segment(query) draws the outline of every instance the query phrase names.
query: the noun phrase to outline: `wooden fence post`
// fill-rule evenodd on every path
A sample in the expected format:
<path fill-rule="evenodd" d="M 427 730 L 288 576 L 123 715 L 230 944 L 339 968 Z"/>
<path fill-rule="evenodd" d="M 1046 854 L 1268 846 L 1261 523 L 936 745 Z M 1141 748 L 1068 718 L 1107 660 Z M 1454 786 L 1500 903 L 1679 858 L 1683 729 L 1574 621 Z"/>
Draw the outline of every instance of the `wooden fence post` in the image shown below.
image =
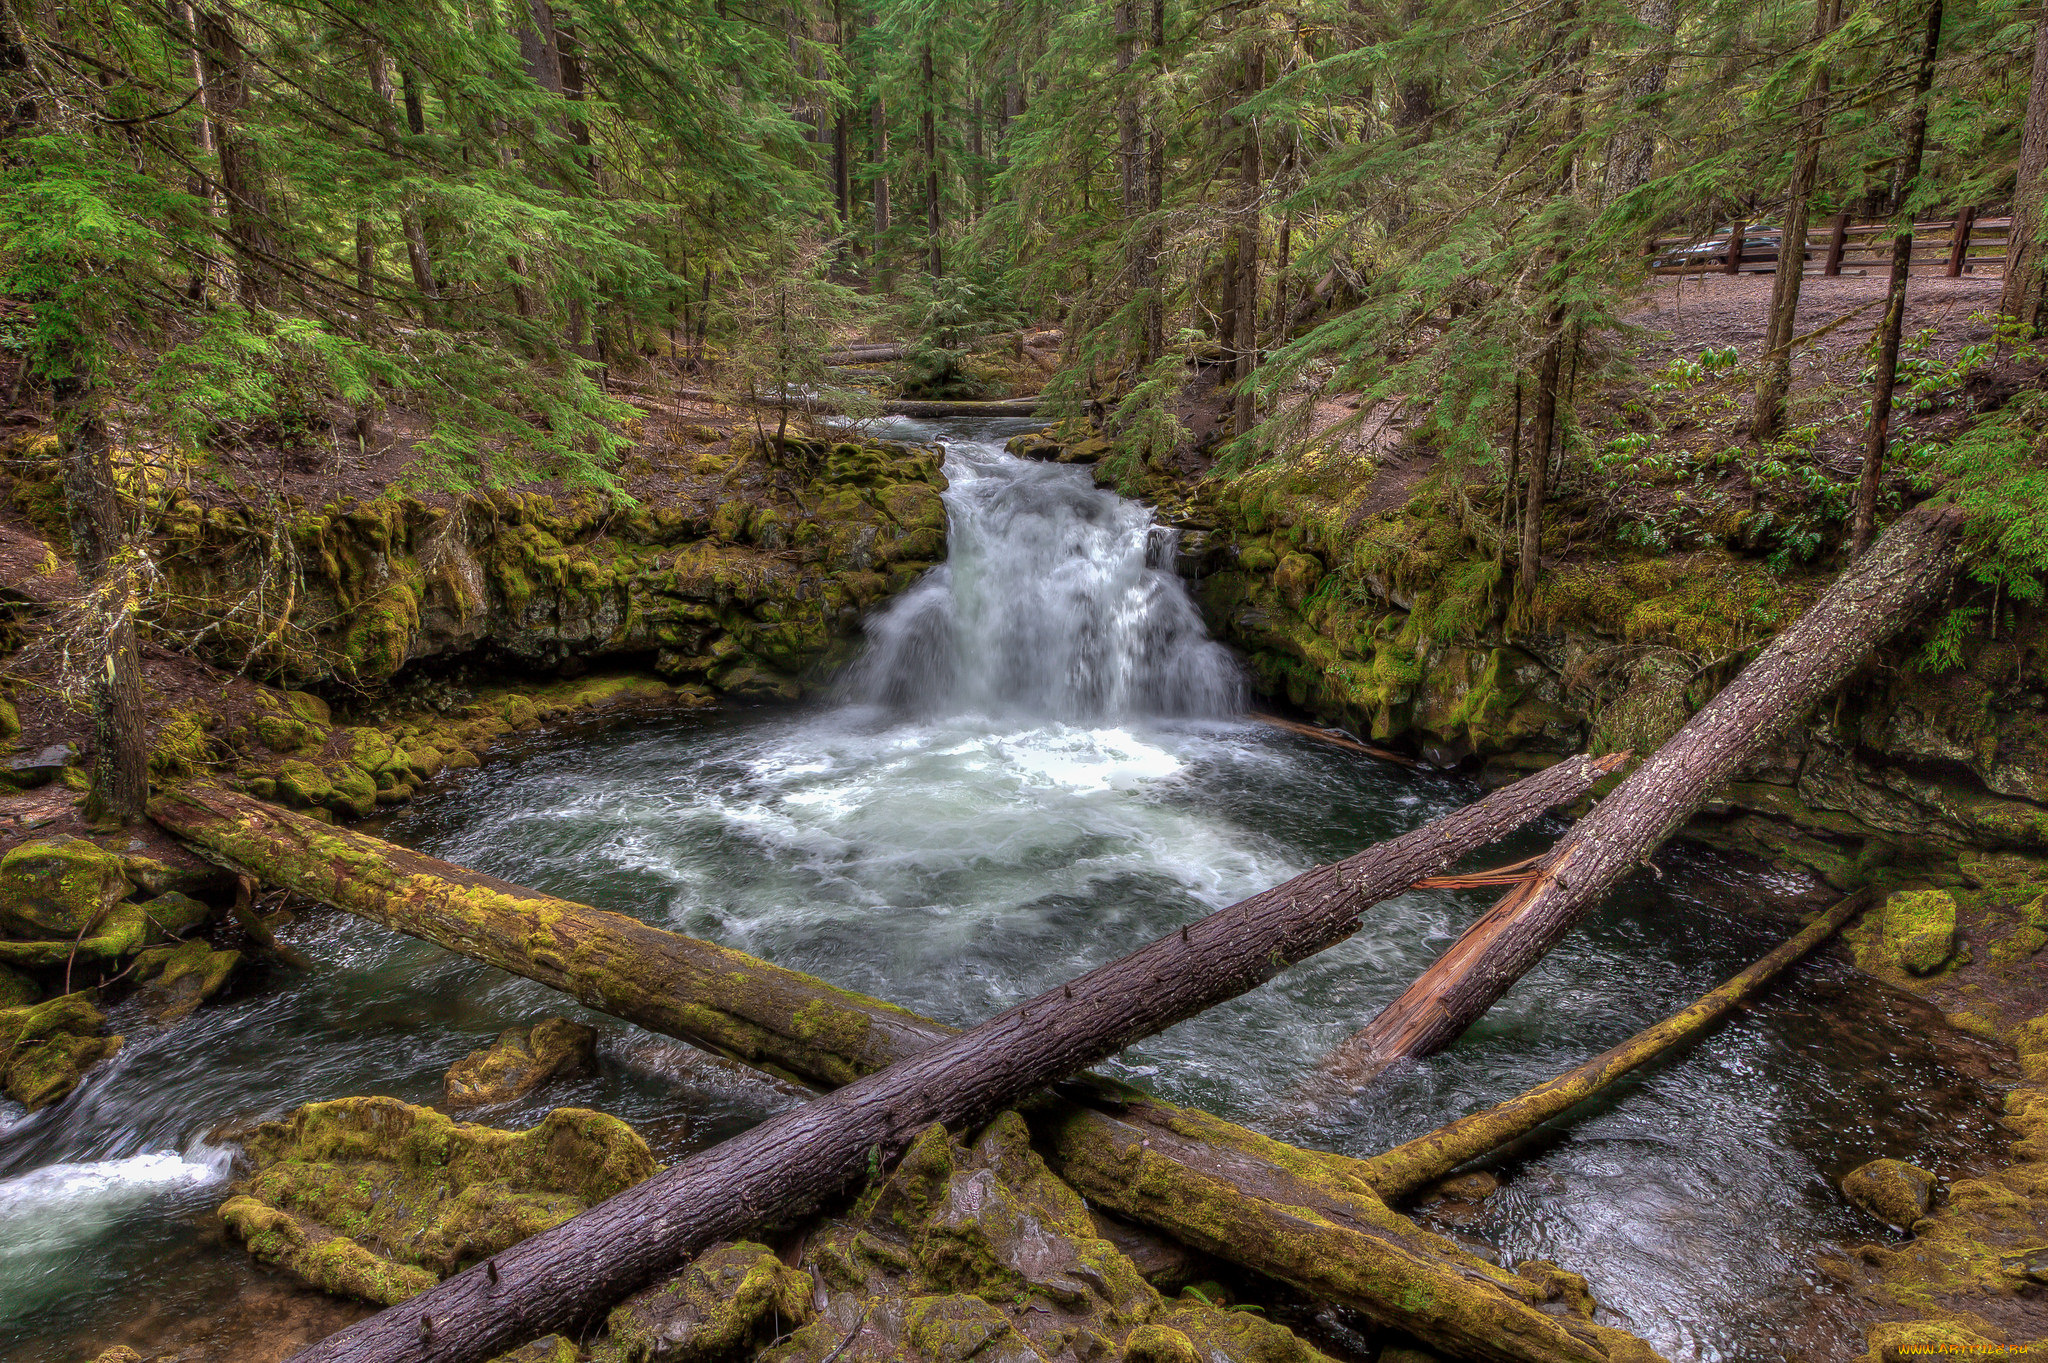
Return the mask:
<path fill-rule="evenodd" d="M 1959 211 L 1952 228 L 1950 250 L 1946 270 L 1946 277 L 1955 278 L 1962 274 L 1966 262 L 1968 245 L 1975 216 L 1974 206 L 1965 206 Z"/>
<path fill-rule="evenodd" d="M 1824 276 L 1839 276 L 1844 252 L 1850 215 L 1845 209 L 1835 215 L 1830 243 L 1823 271 Z"/>

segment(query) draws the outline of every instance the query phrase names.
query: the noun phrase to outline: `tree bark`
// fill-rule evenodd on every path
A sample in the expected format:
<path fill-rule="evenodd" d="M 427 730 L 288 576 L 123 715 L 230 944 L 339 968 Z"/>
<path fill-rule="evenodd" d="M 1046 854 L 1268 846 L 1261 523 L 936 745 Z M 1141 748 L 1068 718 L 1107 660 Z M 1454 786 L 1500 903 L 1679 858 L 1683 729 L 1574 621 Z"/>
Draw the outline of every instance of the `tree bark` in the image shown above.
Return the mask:
<path fill-rule="evenodd" d="M 1850 677 L 1875 648 L 1945 591 L 1954 573 L 1962 514 L 1953 508 L 1921 508 L 1900 519 L 1871 552 L 1838 578 L 1818 601 L 1540 861 L 1529 879 L 1505 895 L 1391 1005 L 1326 1060 L 1325 1072 L 1342 1083 L 1364 1083 L 1396 1062 L 1437 1053 L 1452 1043 L 1568 932 L 1612 886 L 1637 867 L 1743 765 L 1767 748 L 1821 698 Z"/>
<path fill-rule="evenodd" d="M 63 463 L 63 480 L 73 553 L 85 599 L 80 635 L 93 718 L 93 777 L 85 808 L 87 821 L 128 823 L 142 816 L 148 796 L 148 746 L 135 618 L 137 592 L 110 457 L 112 443 L 101 412 L 98 384 L 75 364 L 71 373 L 53 379 Z"/>
<path fill-rule="evenodd" d="M 1902 164 L 1897 225 L 1895 229 L 1886 313 L 1881 327 L 1876 379 L 1866 436 L 1865 452 L 1852 515 L 1850 540 L 1852 554 L 1861 555 L 1871 542 L 1887 449 L 1914 238 L 1912 195 L 1919 177 L 1928 120 L 1928 95 L 1931 89 L 1943 15 L 1943 0 L 1931 0 L 1915 87 L 1913 112 L 1909 124 L 1906 155 Z"/>
<path fill-rule="evenodd" d="M 2033 61 L 2008 238 L 2007 258 L 1998 311 L 2015 321 L 2033 321 L 2042 295 L 2041 246 L 2033 239 L 2043 223 L 2043 199 L 2048 189 L 2048 101 L 2048 7 L 2037 18 Z"/>
<path fill-rule="evenodd" d="M 1466 1163 L 1496 1151 L 1612 1085 L 1617 1080 L 1701 1034 L 1787 968 L 1834 935 L 1870 901 L 1869 891 L 1846 897 L 1782 945 L 1685 1008 L 1575 1068 L 1506 1102 L 1470 1115 L 1366 1160 L 1374 1188 L 1389 1204 L 1407 1197 Z"/>
<path fill-rule="evenodd" d="M 886 108 L 883 97 L 878 93 L 871 102 L 869 161 L 871 169 L 871 190 L 873 225 L 873 249 L 878 285 L 887 290 L 890 277 L 884 254 L 884 244 L 890 225 L 889 185 L 886 164 L 888 156 L 888 134 Z"/>
<path fill-rule="evenodd" d="M 1144 305 L 1142 325 L 1145 362 L 1148 366 L 1165 354 L 1163 299 L 1159 292 L 1158 259 L 1163 242 L 1163 229 L 1158 219 L 1162 210 L 1165 166 L 1164 100 L 1157 90 L 1157 79 L 1165 64 L 1165 0 L 1152 0 L 1150 18 L 1150 47 L 1153 65 L 1154 87 L 1147 105 L 1147 158 L 1146 212 L 1148 219 L 1141 246 L 1145 268 L 1144 279 L 1148 292 Z"/>
<path fill-rule="evenodd" d="M 401 232 L 416 290 L 420 298 L 422 314 L 431 319 L 438 297 L 431 256 L 417 210 L 407 203 L 399 208 Z M 384 52 L 380 46 L 372 45 L 366 56 L 372 90 L 389 116 L 380 111 L 379 120 L 387 152 L 396 160 L 398 155 L 396 113 L 397 96 L 392 86 Z M 405 80 L 405 106 L 412 133 L 419 136 L 423 127 L 423 112 L 418 103 L 410 77 Z"/>
<path fill-rule="evenodd" d="M 1610 142 L 1605 172 L 1604 199 L 1610 203 L 1649 182 L 1656 145 L 1656 119 L 1643 108 L 1662 94 L 1669 70 L 1671 38 L 1675 32 L 1676 14 L 1675 0 L 1643 0 L 1635 12 L 1638 25 L 1661 41 L 1656 49 L 1641 58 L 1643 64 L 1629 81 L 1625 95 L 1633 109 L 1632 116 Z"/>
<path fill-rule="evenodd" d="M 1801 136 L 1788 191 L 1761 370 L 1754 395 L 1751 425 L 1752 438 L 1760 442 L 1769 440 L 1781 426 L 1790 378 L 1791 339 L 1802 286 L 1811 197 L 1816 183 L 1829 83 L 1826 63 L 1817 63 L 1800 108 Z M 1837 23 L 1840 0 L 1824 0 L 1816 6 L 1814 42 L 1826 37 Z"/>
<path fill-rule="evenodd" d="M 747 1134 L 430 1294 L 320 1346 L 305 1359 L 481 1359 L 601 1308 L 710 1240 L 803 1208 L 889 1155 L 930 1121 L 967 1122 L 1007 1105 L 1180 1017 L 1264 982 L 1291 961 L 1351 935 L 1366 907 L 1589 788 L 1614 763 L 1575 758 L 1404 837 L 1256 896 L 963 1034 L 799 974 L 617 915 L 574 905 L 213 788 L 172 791 L 151 806 L 156 820 L 213 860 L 554 986 L 597 1008 L 795 1078 L 852 1087 Z M 1472 1359 L 1602 1359 L 1618 1335 L 1536 1312 L 1530 1286 L 1407 1224 L 1365 1191 L 1357 1161 L 1288 1148 L 1225 1122 L 1089 1078 L 1035 1109 L 1056 1169 L 1092 1200 Z"/>

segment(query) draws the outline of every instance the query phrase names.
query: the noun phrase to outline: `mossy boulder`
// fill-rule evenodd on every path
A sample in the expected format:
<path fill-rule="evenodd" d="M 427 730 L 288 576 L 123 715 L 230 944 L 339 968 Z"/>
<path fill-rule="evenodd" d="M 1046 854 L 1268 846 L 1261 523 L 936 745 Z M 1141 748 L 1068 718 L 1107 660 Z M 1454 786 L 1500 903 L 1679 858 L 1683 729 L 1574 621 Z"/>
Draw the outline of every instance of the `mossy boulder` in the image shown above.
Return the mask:
<path fill-rule="evenodd" d="M 31 1006 L 0 1011 L 0 1063 L 6 1066 L 0 1076 L 0 1090 L 32 1111 L 54 1103 L 69 1094 L 92 1066 L 116 1053 L 124 1043 L 121 1035 L 104 1036 L 105 1018 L 84 993 L 74 993 Z"/>
<path fill-rule="evenodd" d="M 572 1341 L 560 1335 L 550 1335 L 497 1357 L 491 1363 L 578 1363 L 579 1351 Z"/>
<path fill-rule="evenodd" d="M 713 1246 L 669 1281 L 630 1297 L 608 1317 L 608 1338 L 593 1354 L 598 1363 L 705 1363 L 743 1356 L 813 1318 L 811 1275 L 785 1265 L 766 1245 L 742 1241 Z"/>
<path fill-rule="evenodd" d="M 596 1028 L 554 1016 L 528 1028 L 506 1030 L 490 1048 L 473 1052 L 450 1068 L 444 1079 L 445 1102 L 453 1108 L 503 1104 L 527 1095 L 553 1078 L 592 1073 L 595 1067 Z"/>
<path fill-rule="evenodd" d="M 368 1097 L 305 1105 L 285 1120 L 257 1127 L 242 1143 L 255 1171 L 220 1210 L 221 1218 L 255 1253 L 321 1290 L 387 1304 L 552 1226 L 654 1173 L 657 1167 L 643 1140 L 625 1124 L 601 1113 L 559 1108 L 535 1127 L 519 1134 L 455 1121 L 443 1114 L 388 1098 Z"/>
<path fill-rule="evenodd" d="M 1886 954 L 1901 967 L 1916 975 L 1927 975 L 1940 968 L 1949 958 L 1955 949 L 1957 907 L 1954 900 L 1946 891 L 1933 889 L 1895 893 L 1886 901 L 1883 913 L 1883 943 Z"/>
<path fill-rule="evenodd" d="M 1936 1180 L 1932 1173 L 1900 1160 L 1887 1158 L 1871 1161 L 1853 1170 L 1841 1179 L 1843 1194 L 1857 1206 L 1891 1225 L 1902 1228 L 1908 1227 L 1925 1215 L 1930 1204 Z"/>
<path fill-rule="evenodd" d="M 266 714 L 256 717 L 251 724 L 252 730 L 265 746 L 278 753 L 288 754 L 319 746 L 326 740 L 325 732 L 299 718 L 276 714 Z"/>
<path fill-rule="evenodd" d="M 138 1003 L 158 1021 L 169 1022 L 184 1018 L 223 988 L 243 959 L 240 951 L 215 949 L 204 941 L 193 941 L 145 950 L 137 957 L 134 977 L 139 984 Z"/>
<path fill-rule="evenodd" d="M 23 842 L 0 857 L 0 933 L 21 938 L 78 937 L 133 891 L 119 856 L 83 839 L 69 837 Z"/>

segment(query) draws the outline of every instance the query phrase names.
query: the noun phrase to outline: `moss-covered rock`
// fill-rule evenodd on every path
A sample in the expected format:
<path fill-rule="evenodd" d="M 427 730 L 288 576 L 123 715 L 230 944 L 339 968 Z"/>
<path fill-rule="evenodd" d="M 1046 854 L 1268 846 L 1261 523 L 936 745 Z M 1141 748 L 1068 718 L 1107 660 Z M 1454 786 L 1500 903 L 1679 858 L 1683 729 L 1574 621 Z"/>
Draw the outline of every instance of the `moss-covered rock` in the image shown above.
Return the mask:
<path fill-rule="evenodd" d="M 260 1126 L 243 1141 L 255 1171 L 220 1210 L 223 1219 L 256 1253 L 322 1290 L 379 1302 L 416 1290 L 569 1218 L 656 1171 L 645 1142 L 616 1118 L 577 1109 L 558 1109 L 531 1130 L 515 1133 L 457 1122 L 440 1113 L 387 1098 L 354 1098 L 303 1106 L 284 1121 Z"/>
<path fill-rule="evenodd" d="M 1907 971 L 1917 975 L 1931 974 L 1946 962 L 1955 949 L 1957 905 L 1946 891 L 1932 889 L 1895 893 L 1886 901 L 1883 911 L 1883 943 L 1888 956 Z"/>
<path fill-rule="evenodd" d="M 1952 1357 L 1988 1358 L 2004 1356 L 2009 1352 L 1997 1342 L 1955 1321 L 1886 1322 L 1873 1327 L 1868 1335 L 1868 1351 L 1857 1363 L 1920 1363 L 1929 1358 Z"/>
<path fill-rule="evenodd" d="M 0 933 L 26 938 L 78 937 L 133 891 L 118 856 L 82 838 L 59 838 L 21 842 L 0 858 Z"/>
<path fill-rule="evenodd" d="M 105 1018 L 84 993 L 73 993 L 36 1005 L 0 1011 L 0 1090 L 32 1111 L 54 1103 L 69 1094 L 92 1066 L 116 1053 L 124 1043 L 120 1035 L 104 1035 Z"/>
<path fill-rule="evenodd" d="M 590 1073 L 595 1069 L 596 1029 L 556 1016 L 527 1028 L 506 1030 L 489 1049 L 473 1052 L 450 1068 L 444 1080 L 445 1101 L 451 1108 L 493 1105 L 522 1098 L 553 1078 Z"/>
<path fill-rule="evenodd" d="M 234 950 L 218 950 L 199 940 L 142 951 L 137 958 L 134 976 L 139 985 L 138 1003 L 160 1022 L 178 1021 L 221 990 L 242 960 L 242 953 Z"/>
<path fill-rule="evenodd" d="M 1860 1166 L 1841 1178 L 1843 1194 L 1857 1206 L 1893 1226 L 1909 1227 L 1927 1213 L 1936 1180 L 1932 1173 L 1897 1159 L 1878 1159 Z"/>
<path fill-rule="evenodd" d="M 550 1335 L 495 1358 L 491 1363 L 578 1363 L 579 1353 L 574 1343 L 561 1335 Z"/>
<path fill-rule="evenodd" d="M 813 1317 L 811 1275 L 787 1266 L 765 1245 L 744 1241 L 717 1245 L 695 1258 L 687 1268 L 663 1284 L 634 1295 L 609 1314 L 607 1339 L 593 1354 L 598 1363 L 708 1363 L 744 1356 L 787 1331 L 804 1325 Z"/>

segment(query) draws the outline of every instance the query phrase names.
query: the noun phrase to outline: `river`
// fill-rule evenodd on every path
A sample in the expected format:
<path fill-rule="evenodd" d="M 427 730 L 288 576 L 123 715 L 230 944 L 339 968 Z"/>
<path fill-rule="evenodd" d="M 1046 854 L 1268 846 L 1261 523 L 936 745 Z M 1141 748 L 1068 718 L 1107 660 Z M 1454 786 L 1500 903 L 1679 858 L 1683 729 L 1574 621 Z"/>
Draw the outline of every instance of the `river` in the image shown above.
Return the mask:
<path fill-rule="evenodd" d="M 999 442 L 1023 423 L 896 422 L 895 435 L 948 442 L 950 560 L 881 613 L 837 700 L 792 710 L 722 710 L 549 732 L 423 798 L 383 827 L 385 836 L 498 875 L 724 943 L 956 1023 L 970 1023 L 1216 908 L 1475 798 L 1465 778 L 1405 770 L 1247 721 L 1238 665 L 1207 633 L 1174 565 L 1172 533 L 1074 468 L 1012 459 Z M 555 1104 L 598 1106 L 638 1125 L 665 1160 L 735 1132 L 791 1101 L 771 1088 L 567 1003 L 543 988 L 338 914 L 311 913 L 287 934 L 319 967 L 310 978 L 260 974 L 174 1028 L 115 1013 L 131 1044 L 62 1105 L 31 1117 L 0 1105 L 0 1361 L 68 1363 L 109 1342 L 178 1344 L 180 1359 L 234 1358 L 257 1320 L 339 1323 L 350 1316 L 253 1268 L 214 1226 L 231 1154 L 208 1133 L 309 1100 L 372 1092 L 434 1102 L 446 1067 L 502 1029 L 562 1012 L 603 1026 L 602 1071 L 481 1119 L 521 1127 Z M 1510 1262 L 1544 1257 L 1585 1275 L 1613 1323 L 1635 1330 L 1676 1360 L 1773 1360 L 1824 1343 L 1847 1308 L 1813 1267 L 1821 1252 L 1882 1231 L 1835 1193 L 1834 1178 L 1867 1158 L 1891 1154 L 1958 1171 L 1994 1140 L 1983 1052 L 1925 1008 L 1825 958 L 1809 962 L 1709 1037 L 1571 1115 L 1500 1163 L 1501 1192 L 1441 1223 Z M 1372 912 L 1360 934 L 1249 995 L 1127 1051 L 1104 1068 L 1119 1077 L 1301 1142 L 1364 1155 L 1545 1079 L 1687 1002 L 1788 935 L 1800 886 L 1749 865 L 1678 849 L 1630 883 L 1452 1050 L 1351 1101 L 1305 1109 L 1297 1092 L 1318 1058 L 1376 1012 L 1480 910 L 1482 893 L 1412 892 Z M 1505 861 L 1556 835 L 1556 822 L 1499 851 Z"/>

